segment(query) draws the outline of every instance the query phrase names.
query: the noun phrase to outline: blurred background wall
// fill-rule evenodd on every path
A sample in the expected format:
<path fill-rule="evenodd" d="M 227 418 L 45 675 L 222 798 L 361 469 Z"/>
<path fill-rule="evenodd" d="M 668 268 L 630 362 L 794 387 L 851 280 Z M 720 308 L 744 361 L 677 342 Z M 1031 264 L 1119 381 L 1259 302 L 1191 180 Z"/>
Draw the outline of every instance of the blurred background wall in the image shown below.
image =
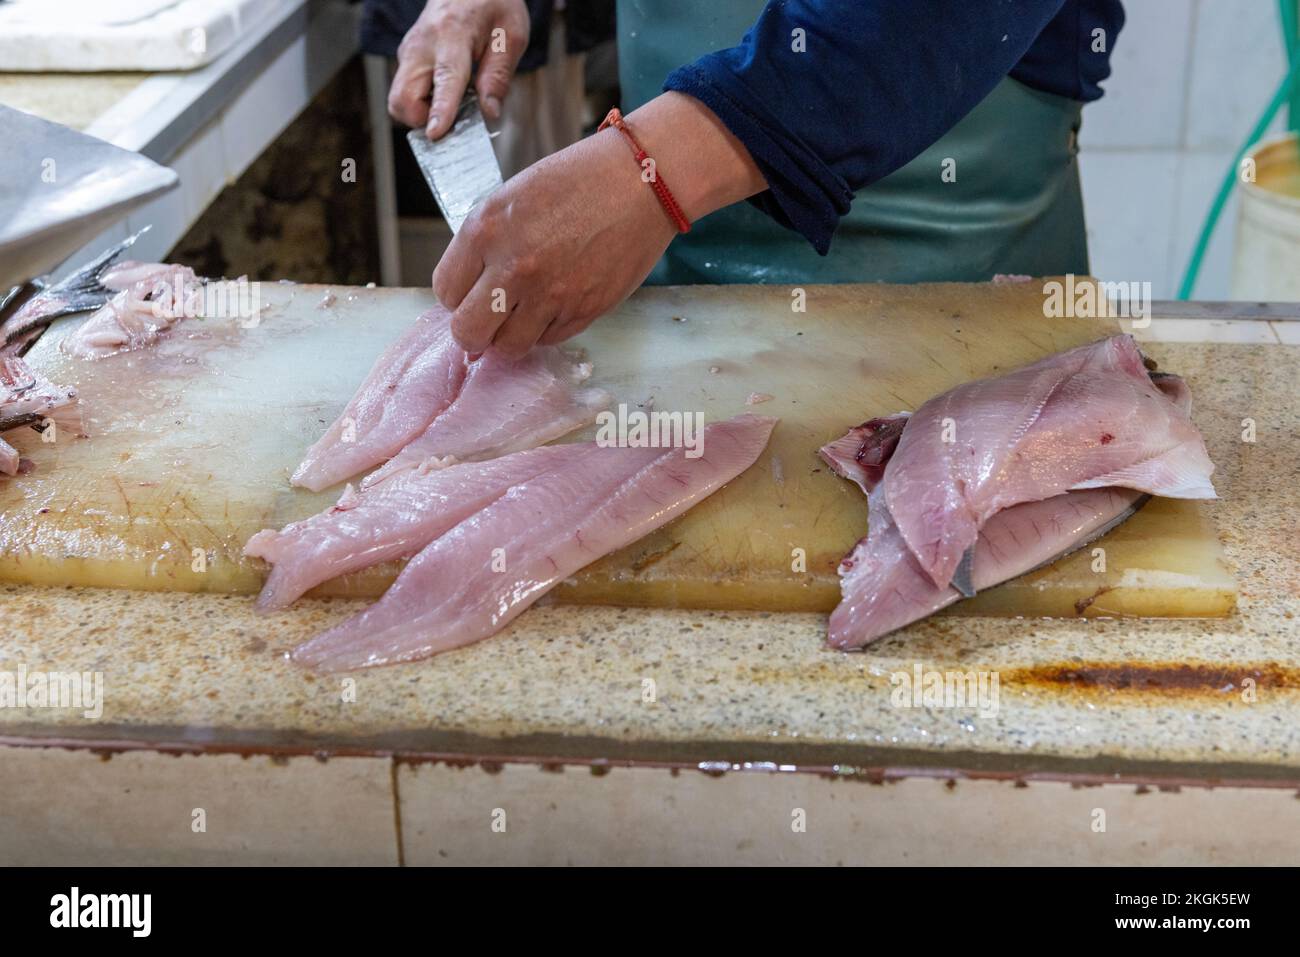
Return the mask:
<path fill-rule="evenodd" d="M 1268 0 L 1126 0 L 1127 21 L 1114 52 L 1112 77 L 1103 85 L 1107 95 L 1085 109 L 1081 137 L 1081 165 L 1093 274 L 1113 280 L 1151 281 L 1156 298 L 1173 298 L 1207 209 L 1233 155 L 1267 103 L 1286 69 L 1276 4 Z M 1194 293 L 1197 299 L 1227 299 L 1238 202 L 1235 195 L 1226 209 L 1206 258 Z M 1274 133 L 1284 129 L 1281 116 L 1274 124 Z"/>

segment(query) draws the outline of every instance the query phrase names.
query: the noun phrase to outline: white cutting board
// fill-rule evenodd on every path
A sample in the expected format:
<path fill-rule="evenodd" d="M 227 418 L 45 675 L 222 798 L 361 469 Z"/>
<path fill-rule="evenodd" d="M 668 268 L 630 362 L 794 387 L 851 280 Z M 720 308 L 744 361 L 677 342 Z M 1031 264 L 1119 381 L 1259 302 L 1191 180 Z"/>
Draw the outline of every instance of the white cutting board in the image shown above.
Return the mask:
<path fill-rule="evenodd" d="M 835 566 L 867 528 L 866 500 L 857 487 L 829 473 L 815 450 L 865 418 L 911 408 L 962 381 L 999 372 L 1114 332 L 1112 322 L 1045 319 L 1037 286 L 951 285 L 929 286 L 811 286 L 805 312 L 792 311 L 788 290 L 770 286 L 645 288 L 574 341 L 595 366 L 592 381 L 629 406 L 691 412 L 713 422 L 750 409 L 781 418 L 764 455 L 752 468 L 672 523 L 583 570 L 554 593 L 560 601 L 680 607 L 828 610 L 839 597 Z M 60 322 L 29 354 L 30 363 L 55 382 L 79 389 L 89 439 L 19 430 L 5 435 L 33 465 L 31 472 L 0 482 L 0 581 L 247 593 L 260 588 L 266 566 L 241 556 L 242 544 L 256 531 L 306 517 L 333 503 L 341 489 L 315 495 L 290 486 L 287 479 L 307 449 L 344 407 L 377 355 L 435 301 L 430 290 L 326 288 L 263 283 L 263 321 L 248 330 L 229 320 L 187 320 L 153 348 L 90 363 L 62 355 L 56 341 L 79 320 Z M 959 606 L 962 611 L 1001 614 L 1222 615 L 1231 609 L 1236 592 L 1203 503 L 1166 501 L 1146 508 L 1108 538 L 1105 575 L 1092 571 L 1088 551 Z M 397 570 L 387 565 L 329 583 L 324 593 L 378 596 Z M 772 396 L 747 406 L 751 391 Z"/>
<path fill-rule="evenodd" d="M 274 9 L 290 7 L 300 0 L 9 0 L 0 4 L 0 66 L 7 71 L 35 72 L 54 71 L 94 72 L 105 71 L 156 71 L 193 69 L 209 62 L 230 47 L 245 29 Z"/>

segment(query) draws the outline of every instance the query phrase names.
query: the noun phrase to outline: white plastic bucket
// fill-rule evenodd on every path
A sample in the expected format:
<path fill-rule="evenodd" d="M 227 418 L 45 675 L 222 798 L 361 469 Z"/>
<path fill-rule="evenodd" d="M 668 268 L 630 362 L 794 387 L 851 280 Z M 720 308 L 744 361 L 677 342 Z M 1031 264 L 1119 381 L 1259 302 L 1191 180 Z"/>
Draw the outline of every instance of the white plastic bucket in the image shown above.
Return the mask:
<path fill-rule="evenodd" d="M 1300 301 L 1300 139 L 1295 132 L 1263 141 L 1246 155 L 1254 162 L 1254 181 L 1243 180 L 1232 273 L 1232 297 L 1238 300 L 1276 301 Z"/>

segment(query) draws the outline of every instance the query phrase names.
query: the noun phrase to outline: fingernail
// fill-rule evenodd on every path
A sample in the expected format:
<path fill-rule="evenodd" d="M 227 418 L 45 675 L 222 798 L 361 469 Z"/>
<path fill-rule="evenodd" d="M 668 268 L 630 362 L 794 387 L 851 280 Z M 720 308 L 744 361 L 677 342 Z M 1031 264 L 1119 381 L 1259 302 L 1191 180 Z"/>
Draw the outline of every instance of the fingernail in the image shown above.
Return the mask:
<path fill-rule="evenodd" d="M 431 114 L 428 119 L 426 126 L 426 136 L 432 138 L 435 130 L 436 130 L 440 123 L 440 117 L 435 114 Z"/>
<path fill-rule="evenodd" d="M 485 111 L 491 119 L 499 119 L 501 111 L 501 101 L 496 95 L 489 95 L 484 100 Z"/>

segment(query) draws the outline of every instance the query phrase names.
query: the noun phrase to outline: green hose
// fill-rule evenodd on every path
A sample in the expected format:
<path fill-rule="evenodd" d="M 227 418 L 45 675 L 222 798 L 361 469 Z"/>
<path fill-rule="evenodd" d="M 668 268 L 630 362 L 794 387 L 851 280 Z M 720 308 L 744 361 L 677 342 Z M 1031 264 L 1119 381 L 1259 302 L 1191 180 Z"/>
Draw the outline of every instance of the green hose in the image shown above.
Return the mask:
<path fill-rule="evenodd" d="M 1179 300 L 1190 299 L 1214 230 L 1232 191 L 1239 173 L 1240 164 L 1248 149 L 1260 139 L 1284 104 L 1289 104 L 1289 125 L 1293 130 L 1300 119 L 1300 44 L 1300 35 L 1297 31 L 1297 6 L 1295 0 L 1278 0 L 1289 65 L 1289 69 L 1270 102 L 1235 155 L 1204 221 L 1196 244 L 1185 271 L 1178 293 Z"/>
<path fill-rule="evenodd" d="M 1278 0 L 1278 7 L 1284 42 L 1289 64 L 1294 65 L 1300 53 L 1300 0 Z M 1300 84 L 1292 88 L 1288 106 L 1288 126 L 1292 131 L 1300 130 Z"/>

